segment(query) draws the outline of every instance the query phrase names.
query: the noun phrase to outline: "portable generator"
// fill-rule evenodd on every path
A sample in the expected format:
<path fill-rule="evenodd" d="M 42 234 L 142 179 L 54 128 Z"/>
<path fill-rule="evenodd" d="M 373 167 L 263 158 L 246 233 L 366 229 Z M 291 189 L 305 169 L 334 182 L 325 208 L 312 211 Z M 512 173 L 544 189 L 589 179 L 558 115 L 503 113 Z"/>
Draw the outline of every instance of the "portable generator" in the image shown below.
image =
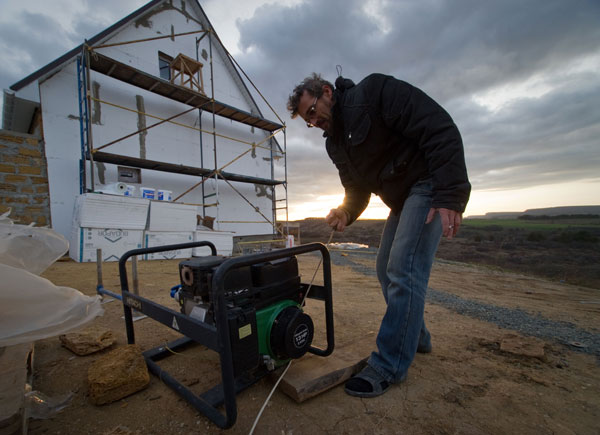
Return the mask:
<path fill-rule="evenodd" d="M 234 366 L 234 375 L 239 375 L 264 363 L 270 370 L 293 358 L 299 358 L 307 352 L 312 343 L 314 328 L 311 318 L 303 312 L 301 307 L 306 289 L 302 288 L 299 275 L 297 258 L 293 256 L 276 260 L 260 262 L 232 270 L 225 278 L 223 286 Z M 209 256 L 189 259 L 181 262 L 179 266 L 181 284 L 173 296 L 180 304 L 182 313 L 206 323 L 215 325 L 214 306 L 211 297 L 212 278 L 216 270 L 227 258 L 220 256 Z"/>
<path fill-rule="evenodd" d="M 149 370 L 221 428 L 231 427 L 235 422 L 237 415 L 235 395 L 278 367 L 309 352 L 321 356 L 328 356 L 333 352 L 334 345 L 330 258 L 326 246 L 315 243 L 268 252 L 237 257 L 217 256 L 215 246 L 209 242 L 190 243 L 132 250 L 124 254 L 118 262 L 128 341 L 131 345 L 135 342 L 132 313 L 134 309 L 182 333 L 184 337 L 162 346 L 143 352 Z M 180 308 L 178 312 L 138 295 L 129 292 L 126 263 L 131 256 L 186 248 L 209 246 L 212 256 L 189 258 L 179 263 L 179 284 L 171 289 L 171 295 L 178 303 Z M 194 394 L 158 365 L 157 361 L 171 355 L 173 351 L 195 342 L 220 353 L 221 383 L 200 395 Z M 319 250 L 323 261 L 323 285 L 303 284 L 299 273 L 297 256 Z M 327 346 L 323 349 L 313 347 L 314 325 L 310 316 L 303 311 L 305 297 L 322 301 L 324 306 Z M 222 404 L 226 410 L 224 414 L 218 409 Z"/>

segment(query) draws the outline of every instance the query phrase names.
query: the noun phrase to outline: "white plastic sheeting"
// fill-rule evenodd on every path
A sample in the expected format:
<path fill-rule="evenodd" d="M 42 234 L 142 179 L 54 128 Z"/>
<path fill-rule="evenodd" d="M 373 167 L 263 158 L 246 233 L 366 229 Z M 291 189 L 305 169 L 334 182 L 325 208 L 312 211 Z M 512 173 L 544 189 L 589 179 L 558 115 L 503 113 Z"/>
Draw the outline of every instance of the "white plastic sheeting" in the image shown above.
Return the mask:
<path fill-rule="evenodd" d="M 50 229 L 12 224 L 6 215 L 0 216 L 0 347 L 29 342 L 61 334 L 69 330 L 83 325 L 102 313 L 99 296 L 89 297 L 72 288 L 55 286 L 52 282 L 38 276 L 68 250 L 68 243 L 63 236 Z"/>
<path fill-rule="evenodd" d="M 29 226 L 0 223 L 0 263 L 29 271 L 34 274 L 39 275 L 64 254 L 68 249 L 68 242 L 63 236 L 48 228 L 38 228 Z"/>

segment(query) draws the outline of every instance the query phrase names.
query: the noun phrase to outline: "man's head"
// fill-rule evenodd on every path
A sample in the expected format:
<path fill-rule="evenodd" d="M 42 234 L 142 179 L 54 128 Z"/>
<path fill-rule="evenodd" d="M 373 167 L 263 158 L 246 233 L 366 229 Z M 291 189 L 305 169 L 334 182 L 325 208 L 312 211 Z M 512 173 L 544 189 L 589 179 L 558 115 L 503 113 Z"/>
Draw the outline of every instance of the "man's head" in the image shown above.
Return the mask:
<path fill-rule="evenodd" d="M 319 74 L 313 73 L 294 88 L 293 92 L 289 97 L 287 107 L 291 114 L 292 120 L 299 115 L 306 122 L 308 127 L 317 127 L 331 134 L 332 123 L 331 120 L 331 109 L 334 103 L 333 92 L 333 85 L 329 82 L 321 78 Z"/>

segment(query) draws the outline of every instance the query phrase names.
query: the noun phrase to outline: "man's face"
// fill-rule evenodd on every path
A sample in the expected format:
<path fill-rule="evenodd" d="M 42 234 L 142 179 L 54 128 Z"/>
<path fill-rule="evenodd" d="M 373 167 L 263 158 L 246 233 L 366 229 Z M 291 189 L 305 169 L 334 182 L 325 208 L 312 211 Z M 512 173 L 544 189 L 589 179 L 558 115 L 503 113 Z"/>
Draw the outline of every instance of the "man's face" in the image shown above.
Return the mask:
<path fill-rule="evenodd" d="M 307 91 L 305 91 L 300 99 L 298 106 L 298 113 L 306 122 L 308 126 L 320 128 L 328 133 L 331 133 L 332 124 L 331 115 L 331 108 L 333 104 L 332 95 L 332 90 L 327 86 L 323 86 L 323 94 L 317 98 L 313 96 Z"/>

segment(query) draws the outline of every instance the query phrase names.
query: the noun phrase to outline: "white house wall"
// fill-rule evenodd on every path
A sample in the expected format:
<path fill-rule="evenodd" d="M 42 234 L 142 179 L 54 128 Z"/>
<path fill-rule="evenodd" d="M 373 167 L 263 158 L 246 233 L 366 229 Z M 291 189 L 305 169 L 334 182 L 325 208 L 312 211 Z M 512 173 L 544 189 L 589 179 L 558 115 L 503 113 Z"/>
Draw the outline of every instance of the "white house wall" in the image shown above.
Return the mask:
<path fill-rule="evenodd" d="M 37 83 L 35 81 L 20 89 L 15 94 L 17 97 L 31 101 L 40 102 L 40 97 Z"/>
<path fill-rule="evenodd" d="M 52 220 L 54 229 L 68 237 L 75 197 L 79 194 L 79 161 L 81 154 L 80 128 L 76 68 L 74 60 L 57 73 L 41 83 L 40 88 L 49 178 Z M 182 112 L 190 107 L 92 71 L 90 80 L 96 98 L 130 109 L 126 110 L 103 103 L 93 103 L 91 131 L 95 148 L 139 130 L 140 120 L 149 126 L 159 121 L 149 115 L 166 118 Z M 165 123 L 101 150 L 106 152 L 196 167 L 215 168 L 213 135 L 169 123 Z M 240 235 L 271 233 L 273 228 L 267 223 L 223 223 L 218 221 L 235 221 L 252 222 L 265 220 L 252 208 L 255 207 L 272 221 L 272 188 L 248 183 L 232 183 L 252 204 L 250 205 L 224 181 L 218 181 L 219 208 L 206 208 L 206 215 L 218 216 L 217 229 L 233 231 Z M 158 51 L 174 57 L 180 53 L 196 59 L 196 41 L 202 34 L 103 48 L 99 52 L 148 73 L 159 76 Z M 136 20 L 102 44 L 143 39 L 168 34 L 199 30 L 199 24 L 172 8 L 166 3 Z M 213 67 L 215 94 L 217 100 L 249 112 L 251 107 L 213 47 Z M 264 178 L 271 178 L 270 150 L 257 147 L 227 167 L 222 171 Z M 142 170 L 142 186 L 171 190 L 174 198 L 201 180 L 197 177 L 154 171 Z M 265 131 L 216 116 L 216 130 L 218 134 L 256 143 L 262 142 L 268 135 Z M 219 169 L 252 147 L 223 137 L 216 137 L 217 160 L 216 165 Z M 210 132 L 213 128 L 213 115 L 203 111 L 201 123 L 197 109 L 173 121 Z M 96 163 L 94 169 L 94 186 L 116 182 L 118 177 L 116 165 Z M 194 204 L 202 204 L 202 188 L 198 187 L 179 201 Z M 210 64 L 201 57 L 200 61 L 204 63 L 203 73 L 205 93 L 211 95 Z M 210 54 L 210 41 L 207 35 L 198 46 L 199 57 L 205 49 Z M 214 180 L 204 184 L 205 196 L 213 193 L 216 188 Z M 210 197 L 205 203 L 213 203 L 216 198 Z M 136 110 L 143 111 L 146 115 L 137 114 Z"/>

